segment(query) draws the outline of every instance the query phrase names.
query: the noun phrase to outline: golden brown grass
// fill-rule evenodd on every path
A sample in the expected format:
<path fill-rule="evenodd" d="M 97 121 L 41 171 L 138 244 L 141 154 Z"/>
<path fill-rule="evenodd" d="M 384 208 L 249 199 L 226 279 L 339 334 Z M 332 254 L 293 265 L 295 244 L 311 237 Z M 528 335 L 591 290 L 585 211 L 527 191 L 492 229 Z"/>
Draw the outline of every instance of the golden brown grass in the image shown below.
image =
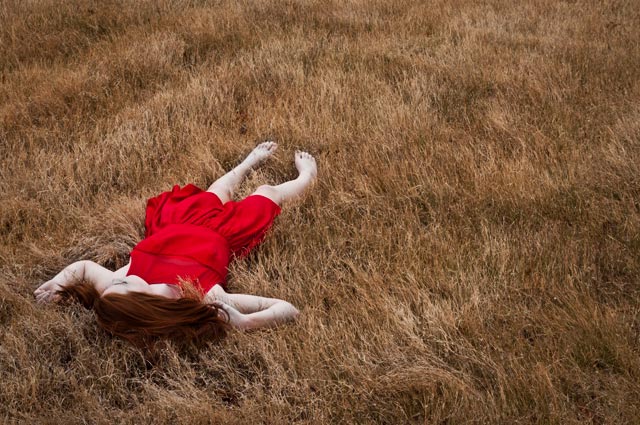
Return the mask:
<path fill-rule="evenodd" d="M 4 422 L 43 423 L 634 423 L 640 419 L 640 11 L 634 1 L 571 2 L 375 1 L 38 1 L 1 0 L 0 5 L 0 415 Z M 253 333 L 234 333 L 222 343 L 192 351 L 166 346 L 153 358 L 97 330 L 91 313 L 78 308 L 36 307 L 30 292 L 73 260 L 90 259 L 112 268 L 125 264 L 130 249 L 142 236 L 145 199 L 176 184 L 207 185 L 266 137 L 282 145 L 277 158 L 251 175 L 239 197 L 264 182 L 280 182 L 294 175 L 292 152 L 301 147 L 317 155 L 321 177 L 310 196 L 284 210 L 269 240 L 250 259 L 232 266 L 230 288 L 289 300 L 303 311 L 298 324 Z"/>

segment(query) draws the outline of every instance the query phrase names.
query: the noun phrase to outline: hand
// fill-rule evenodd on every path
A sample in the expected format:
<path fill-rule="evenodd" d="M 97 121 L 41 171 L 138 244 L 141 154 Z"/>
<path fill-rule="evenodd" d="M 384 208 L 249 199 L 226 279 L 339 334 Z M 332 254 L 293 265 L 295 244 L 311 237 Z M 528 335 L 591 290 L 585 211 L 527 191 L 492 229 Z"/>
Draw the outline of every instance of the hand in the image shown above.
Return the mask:
<path fill-rule="evenodd" d="M 235 308 L 232 302 L 230 302 L 228 295 L 221 285 L 215 285 L 207 293 L 204 298 L 205 303 L 213 304 L 217 301 L 231 305 Z"/>
<path fill-rule="evenodd" d="M 52 302 L 56 302 L 60 301 L 61 297 L 57 292 L 63 289 L 62 285 L 51 280 L 42 285 L 34 291 L 34 296 L 36 297 L 36 301 L 41 304 Z"/>
<path fill-rule="evenodd" d="M 212 305 L 225 312 L 229 320 L 229 324 L 236 328 L 243 329 L 247 321 L 246 316 L 233 307 L 221 301 L 213 301 Z"/>

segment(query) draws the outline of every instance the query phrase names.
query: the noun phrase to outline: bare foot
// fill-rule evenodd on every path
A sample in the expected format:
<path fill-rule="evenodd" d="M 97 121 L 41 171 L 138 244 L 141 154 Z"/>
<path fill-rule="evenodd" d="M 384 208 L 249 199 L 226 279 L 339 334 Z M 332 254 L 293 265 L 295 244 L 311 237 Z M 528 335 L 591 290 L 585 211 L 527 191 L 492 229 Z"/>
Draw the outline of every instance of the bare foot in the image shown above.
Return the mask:
<path fill-rule="evenodd" d="M 286 201 L 299 197 L 313 182 L 317 175 L 317 168 L 316 161 L 313 156 L 306 152 L 298 151 L 295 154 L 295 163 L 296 167 L 299 172 L 299 176 L 295 179 L 275 186 L 264 185 L 259 187 L 254 194 L 263 196 L 270 199 L 279 205 L 281 205 Z"/>
<path fill-rule="evenodd" d="M 308 174 L 311 178 L 315 178 L 317 175 L 317 167 L 315 158 L 307 152 L 297 151 L 295 155 L 295 164 L 297 169 L 301 175 Z"/>
<path fill-rule="evenodd" d="M 250 167 L 254 167 L 265 160 L 269 157 L 274 154 L 278 146 L 276 142 L 270 141 L 266 141 L 256 146 L 243 162 Z"/>

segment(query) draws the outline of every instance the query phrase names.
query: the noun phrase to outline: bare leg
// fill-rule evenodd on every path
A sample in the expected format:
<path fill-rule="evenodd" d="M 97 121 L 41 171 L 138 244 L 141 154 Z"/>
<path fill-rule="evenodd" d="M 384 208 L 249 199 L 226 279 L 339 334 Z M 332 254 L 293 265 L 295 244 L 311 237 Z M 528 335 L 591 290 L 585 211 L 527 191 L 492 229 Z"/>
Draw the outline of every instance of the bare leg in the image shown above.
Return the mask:
<path fill-rule="evenodd" d="M 286 201 L 300 196 L 304 191 L 314 180 L 317 175 L 317 167 L 315 159 L 309 154 L 305 152 L 297 152 L 295 155 L 295 165 L 299 172 L 299 176 L 295 179 L 276 186 L 262 185 L 253 194 L 265 196 L 279 205 L 281 205 Z"/>
<path fill-rule="evenodd" d="M 207 190 L 217 195 L 224 204 L 233 198 L 233 192 L 250 170 L 273 154 L 277 148 L 277 143 L 269 141 L 260 144 L 237 166 L 232 170 L 214 182 Z"/>

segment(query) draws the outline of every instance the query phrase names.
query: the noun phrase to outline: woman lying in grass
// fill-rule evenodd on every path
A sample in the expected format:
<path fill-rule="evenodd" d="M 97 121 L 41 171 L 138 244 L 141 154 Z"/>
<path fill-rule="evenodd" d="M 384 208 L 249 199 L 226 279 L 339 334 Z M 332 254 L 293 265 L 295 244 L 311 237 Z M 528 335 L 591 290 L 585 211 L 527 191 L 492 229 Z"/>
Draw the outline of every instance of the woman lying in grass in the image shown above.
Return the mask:
<path fill-rule="evenodd" d="M 135 343 L 148 338 L 165 337 L 183 341 L 199 341 L 223 336 L 229 325 L 242 330 L 276 325 L 296 318 L 298 310 L 286 301 L 250 295 L 226 293 L 224 289 L 229 261 L 234 257 L 243 256 L 259 244 L 281 210 L 282 203 L 301 194 L 313 181 L 317 173 L 315 158 L 304 152 L 296 152 L 295 163 L 300 175 L 296 179 L 277 186 L 262 185 L 250 196 L 239 202 L 231 201 L 233 191 L 250 169 L 273 154 L 278 146 L 273 142 L 266 142 L 257 146 L 241 164 L 214 182 L 206 192 L 190 184 L 182 188 L 178 187 L 148 200 L 145 221 L 146 237 L 132 249 L 129 265 L 113 272 L 91 261 L 76 261 L 34 291 L 37 302 L 52 302 L 70 298 L 80 301 L 85 307 L 94 309 L 99 325 L 111 333 L 125 338 Z"/>

